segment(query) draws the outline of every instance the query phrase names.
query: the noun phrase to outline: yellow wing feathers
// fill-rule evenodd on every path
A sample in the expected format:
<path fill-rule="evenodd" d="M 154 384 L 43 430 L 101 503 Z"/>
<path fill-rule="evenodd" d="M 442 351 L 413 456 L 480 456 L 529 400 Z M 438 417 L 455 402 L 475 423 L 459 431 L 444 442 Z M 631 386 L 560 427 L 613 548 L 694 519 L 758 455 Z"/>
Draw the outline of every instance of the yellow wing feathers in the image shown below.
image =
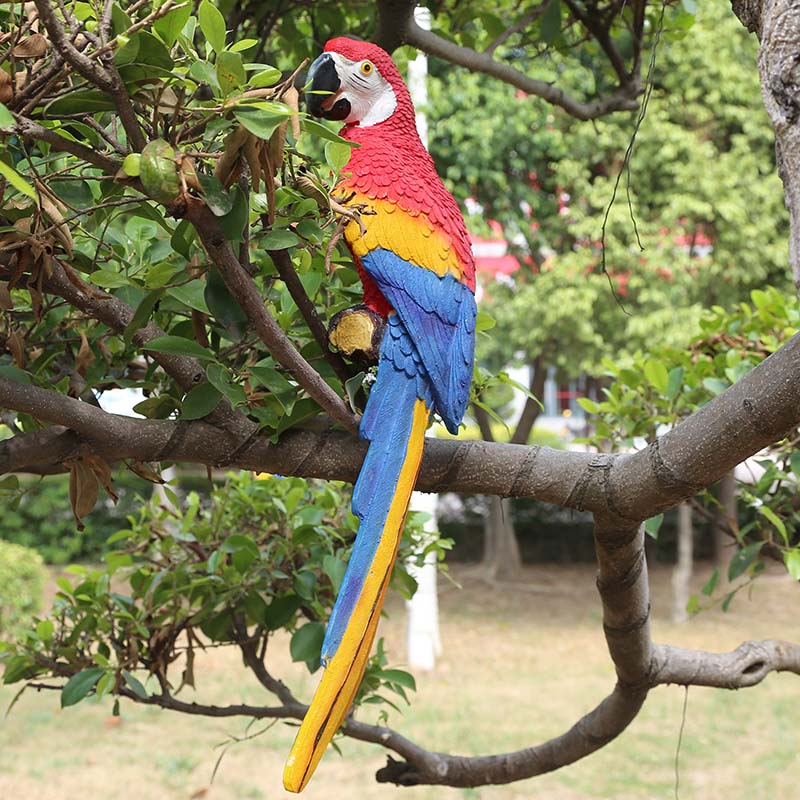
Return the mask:
<path fill-rule="evenodd" d="M 461 280 L 463 267 L 447 236 L 433 226 L 424 214 L 408 212 L 391 201 L 371 198 L 358 194 L 350 201 L 350 205 L 361 204 L 367 208 L 362 220 L 367 231 L 362 234 L 362 230 L 356 221 L 351 221 L 344 230 L 346 240 L 355 254 L 360 257 L 379 248 L 390 250 L 403 259 L 418 266 L 431 270 L 441 277 L 448 273 Z"/>
<path fill-rule="evenodd" d="M 410 499 L 420 466 L 430 411 L 424 401 L 417 399 L 414 406 L 412 425 L 405 456 L 378 547 L 339 648 L 325 669 L 310 706 L 297 735 L 284 770 L 284 787 L 291 792 L 300 792 L 305 788 L 330 741 L 346 717 L 362 679 L 375 635 L 385 594 L 388 587 Z"/>

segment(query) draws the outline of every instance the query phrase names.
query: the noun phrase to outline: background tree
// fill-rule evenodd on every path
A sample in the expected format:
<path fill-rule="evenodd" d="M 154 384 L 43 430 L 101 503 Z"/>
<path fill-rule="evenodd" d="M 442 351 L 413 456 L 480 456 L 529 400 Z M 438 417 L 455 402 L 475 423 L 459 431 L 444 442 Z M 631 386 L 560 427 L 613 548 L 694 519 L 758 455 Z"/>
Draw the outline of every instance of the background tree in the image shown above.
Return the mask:
<path fill-rule="evenodd" d="M 224 16 L 207 0 L 194 9 L 181 3 L 93 6 L 36 0 L 35 8 L 14 4 L 2 8 L 0 127 L 4 135 L 1 264 L 5 334 L 0 403 L 13 436 L 0 444 L 0 470 L 69 471 L 77 520 L 95 504 L 101 487 L 113 493 L 112 465 L 121 464 L 154 478 L 149 462 L 226 465 L 293 476 L 354 480 L 364 449 L 354 437 L 359 377 L 327 347 L 322 319 L 357 299 L 356 275 L 341 253 L 332 256 L 341 267 L 328 277 L 326 259 L 336 224 L 329 192 L 348 153 L 333 132 L 298 113 L 294 85 L 295 51 L 270 50 L 274 64 L 244 57 L 263 42 L 228 38 Z M 459 757 L 429 752 L 388 728 L 349 721 L 344 733 L 379 744 L 403 757 L 380 772 L 383 781 L 471 786 L 517 780 L 563 766 L 594 751 L 625 729 L 654 687 L 666 682 L 732 688 L 754 685 L 775 669 L 800 672 L 800 646 L 783 641 L 747 642 L 728 655 L 689 651 L 652 643 L 641 522 L 710 484 L 757 450 L 781 439 L 800 422 L 800 339 L 796 336 L 733 385 L 642 451 L 622 456 L 587 454 L 510 444 L 431 441 L 427 447 L 418 488 L 530 497 L 594 513 L 604 631 L 618 680 L 610 695 L 566 733 L 547 743 L 502 756 Z M 304 603 L 282 624 L 296 628 L 301 607 L 317 615 L 331 586 L 322 550 L 314 569 L 272 570 L 263 542 L 219 540 L 212 522 L 206 544 L 161 536 L 132 542 L 131 563 L 116 562 L 131 578 L 136 601 L 108 593 L 108 571 L 62 587 L 63 616 L 42 622 L 9 652 L 5 681 L 64 679 L 62 702 L 99 690 L 186 713 L 297 719 L 305 710 L 267 670 L 263 647 L 273 601 L 249 599 L 251 569 L 281 596 L 288 580 Z M 512 16 L 512 26 L 492 29 L 498 19 L 469 3 L 438 17 L 439 32 L 424 34 L 412 22 L 413 3 L 380 2 L 374 29 L 385 44 L 409 43 L 512 83 L 582 118 L 634 107 L 664 9 L 670 26 L 687 15 L 678 4 L 548 2 Z M 197 613 L 217 612 L 214 630 L 234 639 L 277 705 L 207 707 L 175 698 L 174 636 L 165 614 L 203 599 Z M 773 2 L 760 18 L 760 5 L 750 2 L 740 13 L 764 38 L 760 63 L 791 206 L 797 176 L 792 139 L 796 89 L 787 80 L 800 37 L 793 29 L 772 40 L 782 2 Z M 568 51 L 576 60 L 602 52 L 602 65 L 581 86 L 555 85 L 513 62 L 519 48 L 538 51 L 544 63 L 548 44 Z M 115 386 L 137 386 L 147 393 L 141 420 L 114 416 L 95 405 L 95 393 Z M 300 6 L 296 20 L 305 51 L 315 34 L 327 39 L 326 25 L 305 29 L 310 6 Z M 309 542 L 295 535 L 281 539 L 298 557 Z M 291 39 L 288 15 L 274 33 L 281 46 Z M 158 685 L 153 693 L 134 674 L 148 669 Z M 262 647 L 246 656 L 256 633 Z M 336 17 L 337 33 L 350 16 Z"/>
<path fill-rule="evenodd" d="M 703 307 L 731 304 L 754 288 L 771 285 L 789 289 L 782 246 L 788 223 L 780 198 L 771 133 L 752 64 L 757 47 L 721 2 L 705 3 L 691 29 L 683 18 L 669 19 L 670 42 L 655 64 L 647 114 L 637 134 L 630 169 L 623 174 L 618 203 L 610 209 L 605 238 L 607 278 L 601 272 L 604 259 L 598 221 L 604 218 L 631 135 L 631 118 L 620 113 L 585 123 L 513 88 L 440 64 L 432 80 L 432 153 L 456 197 L 477 201 L 484 211 L 471 217 L 471 224 L 479 229 L 484 218 L 499 222 L 522 266 L 512 277 L 489 288 L 480 306 L 498 323 L 489 336 L 479 337 L 478 361 L 495 372 L 511 363 L 528 367 L 533 397 L 541 398 L 546 376 L 552 373 L 561 384 L 586 376 L 590 395 L 599 398 L 609 358 L 621 362 L 628 355 L 659 345 L 689 346 Z M 490 505 L 487 534 L 499 544 L 486 550 L 490 575 L 513 575 L 520 562 L 514 541 L 510 506 L 495 498 Z M 576 63 L 558 50 L 542 62 L 532 58 L 531 69 L 576 88 L 584 84 L 599 58 Z M 542 406 L 529 397 L 508 440 L 525 444 Z M 494 439 L 488 413 L 474 406 L 483 438 Z M 769 176 L 753 189 L 750 175 Z M 711 65 L 702 56 L 713 48 L 716 57 Z M 743 194 L 754 200 L 743 205 Z"/>

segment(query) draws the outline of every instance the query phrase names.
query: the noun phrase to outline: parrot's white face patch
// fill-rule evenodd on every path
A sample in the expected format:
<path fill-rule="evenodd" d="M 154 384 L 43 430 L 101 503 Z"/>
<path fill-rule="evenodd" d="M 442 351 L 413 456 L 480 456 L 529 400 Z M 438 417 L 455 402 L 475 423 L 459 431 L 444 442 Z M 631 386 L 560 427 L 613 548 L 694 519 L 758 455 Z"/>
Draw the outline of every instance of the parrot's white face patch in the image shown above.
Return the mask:
<path fill-rule="evenodd" d="M 337 99 L 344 98 L 350 103 L 351 112 L 343 121 L 352 124 L 358 123 L 362 127 L 373 126 L 388 119 L 394 112 L 397 106 L 397 100 L 393 89 L 370 60 L 352 61 L 337 53 L 331 53 L 341 83 Z"/>

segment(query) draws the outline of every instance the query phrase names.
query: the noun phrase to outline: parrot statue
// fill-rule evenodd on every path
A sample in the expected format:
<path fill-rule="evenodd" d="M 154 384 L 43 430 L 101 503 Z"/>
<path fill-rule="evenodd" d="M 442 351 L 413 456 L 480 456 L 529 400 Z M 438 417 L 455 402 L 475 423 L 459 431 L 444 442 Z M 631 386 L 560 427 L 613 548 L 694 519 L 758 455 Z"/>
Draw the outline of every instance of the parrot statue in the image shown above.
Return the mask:
<path fill-rule="evenodd" d="M 364 307 L 385 321 L 376 376 L 360 424 L 360 435 L 370 443 L 353 492 L 352 508 L 360 523 L 352 554 L 326 630 L 321 656 L 324 671 L 285 765 L 284 787 L 298 793 L 306 787 L 327 746 L 349 712 L 366 667 L 422 457 L 425 433 L 432 415 L 436 413 L 455 435 L 467 407 L 473 368 L 476 309 L 474 263 L 467 231 L 456 201 L 445 188 L 417 132 L 413 105 L 408 89 L 389 54 L 374 44 L 341 36 L 328 41 L 322 54 L 310 66 L 306 92 L 308 111 L 315 116 L 345 123 L 339 135 L 355 144 L 335 194 L 363 212 L 345 225 L 344 236 L 362 281 Z"/>

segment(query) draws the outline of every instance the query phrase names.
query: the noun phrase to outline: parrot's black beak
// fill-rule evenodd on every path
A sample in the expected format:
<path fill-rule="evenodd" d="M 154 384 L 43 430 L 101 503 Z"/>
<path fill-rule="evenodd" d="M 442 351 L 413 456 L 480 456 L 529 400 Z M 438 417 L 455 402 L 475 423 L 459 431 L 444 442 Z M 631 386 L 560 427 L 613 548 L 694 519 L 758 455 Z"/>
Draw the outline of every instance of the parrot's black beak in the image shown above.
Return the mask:
<path fill-rule="evenodd" d="M 306 91 L 306 103 L 309 113 L 317 117 L 323 117 L 330 120 L 344 120 L 351 112 L 350 102 L 345 98 L 339 97 L 341 85 L 341 81 L 337 73 L 333 57 L 328 53 L 324 53 L 315 60 L 309 69 L 307 80 L 310 84 Z"/>

